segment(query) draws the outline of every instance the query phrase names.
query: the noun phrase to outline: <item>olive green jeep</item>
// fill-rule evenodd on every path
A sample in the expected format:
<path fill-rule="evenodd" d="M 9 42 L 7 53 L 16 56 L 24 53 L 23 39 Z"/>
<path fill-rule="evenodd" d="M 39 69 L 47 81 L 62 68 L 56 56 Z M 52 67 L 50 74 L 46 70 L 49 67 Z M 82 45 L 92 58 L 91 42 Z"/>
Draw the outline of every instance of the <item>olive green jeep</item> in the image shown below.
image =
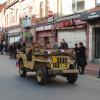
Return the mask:
<path fill-rule="evenodd" d="M 28 71 L 29 72 L 36 72 L 36 79 L 38 83 L 43 85 L 44 84 L 45 84 L 50 77 L 54 77 L 58 75 L 60 75 L 64 77 L 68 80 L 69 83 L 75 83 L 77 81 L 78 75 L 78 70 L 75 65 L 75 55 L 71 52 L 67 50 L 68 51 L 62 50 L 40 50 L 36 48 L 37 49 L 30 49 L 26 50 L 26 52 L 25 53 L 21 52 L 18 52 L 17 57 L 17 64 L 19 67 L 19 73 L 21 77 L 25 77 Z"/>

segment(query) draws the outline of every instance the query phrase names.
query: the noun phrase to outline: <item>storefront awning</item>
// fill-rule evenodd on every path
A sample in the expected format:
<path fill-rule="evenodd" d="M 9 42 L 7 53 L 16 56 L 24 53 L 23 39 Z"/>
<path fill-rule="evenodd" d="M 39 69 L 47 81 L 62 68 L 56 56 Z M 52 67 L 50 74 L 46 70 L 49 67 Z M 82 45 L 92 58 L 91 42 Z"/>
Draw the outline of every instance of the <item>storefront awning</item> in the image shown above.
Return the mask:
<path fill-rule="evenodd" d="M 99 19 L 100 17 L 100 10 L 98 10 L 94 12 L 89 12 L 81 14 L 80 19 L 83 21 L 89 21 L 90 19 L 90 21 L 95 19 Z"/>

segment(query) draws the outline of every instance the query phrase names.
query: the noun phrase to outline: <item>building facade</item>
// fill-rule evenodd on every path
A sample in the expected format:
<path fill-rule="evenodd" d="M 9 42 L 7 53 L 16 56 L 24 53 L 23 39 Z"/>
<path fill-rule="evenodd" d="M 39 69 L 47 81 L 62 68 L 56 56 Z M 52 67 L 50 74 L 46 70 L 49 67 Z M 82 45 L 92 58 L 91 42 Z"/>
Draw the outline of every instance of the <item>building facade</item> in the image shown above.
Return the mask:
<path fill-rule="evenodd" d="M 88 24 L 89 39 L 89 61 L 93 62 L 100 63 L 100 51 L 99 53 L 100 49 L 100 1 L 98 0 L 97 1 L 97 3 L 95 8 L 91 9 L 90 10 L 86 12 L 81 15 L 81 20 L 83 20 L 87 22 Z"/>
<path fill-rule="evenodd" d="M 5 18 L 4 13 L 4 12 L 6 5 L 6 3 L 2 3 L 4 4 L 0 4 L 0 41 L 4 41 L 5 39 L 5 30 L 4 32 L 5 25 L 5 21 L 4 16 Z"/>
<path fill-rule="evenodd" d="M 63 39 L 64 38 L 68 43 L 70 48 L 74 47 L 74 43 L 83 42 L 87 49 L 89 61 L 93 61 L 93 59 L 98 58 L 99 54 L 99 39 L 97 39 L 99 36 L 99 23 L 94 24 L 94 23 L 86 20 L 81 20 L 81 16 L 80 18 L 81 13 L 83 13 L 88 11 L 91 9 L 95 8 L 99 10 L 99 8 L 95 5 L 99 6 L 99 0 L 7 0 L 6 5 L 6 7 L 2 14 L 4 18 L 3 25 L 2 27 L 5 27 L 5 33 L 7 34 L 8 38 L 8 42 L 11 43 L 18 41 L 21 37 L 22 33 L 27 34 L 29 34 L 33 36 L 33 41 L 36 41 L 45 42 L 49 40 L 48 37 L 50 37 L 50 41 L 52 41 L 56 39 L 58 42 L 59 45 L 62 38 Z M 23 21 L 26 16 L 29 20 L 30 18 L 29 22 L 31 21 L 30 25 L 28 27 L 28 23 L 22 25 Z M 94 51 L 93 48 L 96 48 Z M 98 11 L 96 10 L 95 10 L 96 12 Z M 92 41 L 96 40 L 95 41 L 95 42 Z"/>

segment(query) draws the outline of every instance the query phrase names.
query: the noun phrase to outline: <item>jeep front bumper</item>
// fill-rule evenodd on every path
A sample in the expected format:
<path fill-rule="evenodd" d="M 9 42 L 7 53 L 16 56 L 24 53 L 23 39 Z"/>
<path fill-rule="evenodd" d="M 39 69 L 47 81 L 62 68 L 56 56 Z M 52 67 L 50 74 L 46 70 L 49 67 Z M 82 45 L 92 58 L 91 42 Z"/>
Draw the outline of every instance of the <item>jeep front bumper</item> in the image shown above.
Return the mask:
<path fill-rule="evenodd" d="M 78 69 L 72 69 L 62 70 L 58 70 L 54 69 L 52 70 L 48 70 L 49 75 L 58 75 L 71 73 L 70 74 L 72 73 L 73 75 L 74 73 L 77 74 L 79 73 Z"/>

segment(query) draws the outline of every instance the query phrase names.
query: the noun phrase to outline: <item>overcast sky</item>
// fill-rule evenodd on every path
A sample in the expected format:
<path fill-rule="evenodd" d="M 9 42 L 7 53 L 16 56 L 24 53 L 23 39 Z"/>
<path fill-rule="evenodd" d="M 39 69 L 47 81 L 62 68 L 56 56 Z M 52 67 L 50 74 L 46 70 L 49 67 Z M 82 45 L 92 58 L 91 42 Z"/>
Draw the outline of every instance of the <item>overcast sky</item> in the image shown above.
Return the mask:
<path fill-rule="evenodd" d="M 3 3 L 7 0 L 0 0 L 0 3 Z"/>

